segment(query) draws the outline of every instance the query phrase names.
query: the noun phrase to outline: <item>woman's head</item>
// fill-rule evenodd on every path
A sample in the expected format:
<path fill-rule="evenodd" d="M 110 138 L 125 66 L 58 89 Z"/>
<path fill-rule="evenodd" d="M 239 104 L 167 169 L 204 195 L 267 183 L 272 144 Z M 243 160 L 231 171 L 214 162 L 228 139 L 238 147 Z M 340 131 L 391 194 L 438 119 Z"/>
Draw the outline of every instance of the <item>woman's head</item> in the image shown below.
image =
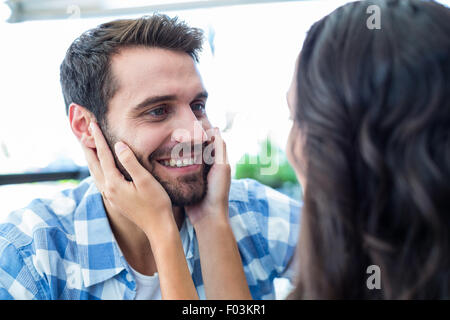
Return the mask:
<path fill-rule="evenodd" d="M 413 0 L 376 0 L 350 3 L 339 8 L 313 25 L 308 33 L 299 57 L 289 101 L 294 123 L 288 145 L 290 159 L 304 185 L 304 206 L 301 235 L 299 244 L 300 262 L 299 286 L 290 297 L 323 298 L 450 298 L 449 232 L 450 228 L 450 9 L 433 2 Z M 381 272 L 381 290 L 367 288 L 367 267 L 377 265 Z M 374 18 L 368 8 L 371 4 L 376 6 L 380 29 L 369 29 L 368 18 Z"/>

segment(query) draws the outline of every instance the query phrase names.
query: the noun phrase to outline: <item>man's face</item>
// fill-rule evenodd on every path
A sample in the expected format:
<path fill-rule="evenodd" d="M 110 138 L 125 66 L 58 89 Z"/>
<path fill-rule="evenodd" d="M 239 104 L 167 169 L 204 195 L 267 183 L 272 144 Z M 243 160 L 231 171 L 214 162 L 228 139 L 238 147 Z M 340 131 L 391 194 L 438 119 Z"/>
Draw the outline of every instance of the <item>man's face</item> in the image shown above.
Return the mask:
<path fill-rule="evenodd" d="M 193 59 L 188 54 L 157 48 L 124 48 L 119 54 L 112 57 L 111 69 L 119 88 L 109 103 L 106 118 L 107 124 L 102 130 L 111 149 L 119 139 L 131 147 L 139 161 L 162 185 L 171 199 L 173 205 L 184 206 L 199 202 L 205 196 L 207 187 L 206 178 L 209 166 L 203 162 L 202 152 L 208 141 L 207 132 L 211 127 L 205 112 L 207 94 Z M 118 168 L 127 179 L 131 180 L 129 175 L 117 159 L 113 151 Z"/>

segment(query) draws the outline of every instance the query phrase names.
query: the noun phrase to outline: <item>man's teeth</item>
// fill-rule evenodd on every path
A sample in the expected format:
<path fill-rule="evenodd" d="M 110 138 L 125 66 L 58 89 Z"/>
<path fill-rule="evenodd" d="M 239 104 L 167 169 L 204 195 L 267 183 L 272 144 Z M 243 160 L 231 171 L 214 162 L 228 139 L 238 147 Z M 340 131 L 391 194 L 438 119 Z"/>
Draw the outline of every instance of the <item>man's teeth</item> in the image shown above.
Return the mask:
<path fill-rule="evenodd" d="M 170 167 L 180 167 L 189 166 L 194 164 L 194 159 L 190 158 L 191 159 L 182 159 L 174 160 L 176 159 L 164 160 L 162 161 L 163 165 Z"/>

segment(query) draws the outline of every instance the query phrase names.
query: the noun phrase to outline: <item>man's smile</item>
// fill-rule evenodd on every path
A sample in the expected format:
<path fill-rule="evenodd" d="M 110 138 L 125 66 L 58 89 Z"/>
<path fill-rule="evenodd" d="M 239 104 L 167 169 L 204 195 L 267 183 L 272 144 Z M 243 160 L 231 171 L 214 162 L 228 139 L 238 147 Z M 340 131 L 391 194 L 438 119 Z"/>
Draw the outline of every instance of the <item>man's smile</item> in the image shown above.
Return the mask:
<path fill-rule="evenodd" d="M 158 166 L 162 167 L 165 172 L 169 172 L 171 174 L 182 174 L 198 172 L 202 168 L 202 164 L 197 164 L 195 163 L 193 158 L 183 158 L 185 159 L 180 159 L 176 160 L 172 159 L 168 160 L 161 160 L 155 161 L 158 165 Z"/>
<path fill-rule="evenodd" d="M 163 167 L 163 172 L 167 172 L 178 175 L 179 174 L 194 173 L 199 172 L 202 168 L 204 163 L 203 158 L 203 150 L 207 144 L 205 143 L 203 146 L 199 145 L 194 147 L 193 149 L 189 148 L 190 151 L 184 152 L 186 151 L 178 152 L 183 149 L 172 148 L 170 154 L 163 151 L 165 149 L 155 152 L 161 154 L 156 156 L 154 155 L 149 158 L 153 158 L 154 162 L 158 164 L 158 166 Z"/>

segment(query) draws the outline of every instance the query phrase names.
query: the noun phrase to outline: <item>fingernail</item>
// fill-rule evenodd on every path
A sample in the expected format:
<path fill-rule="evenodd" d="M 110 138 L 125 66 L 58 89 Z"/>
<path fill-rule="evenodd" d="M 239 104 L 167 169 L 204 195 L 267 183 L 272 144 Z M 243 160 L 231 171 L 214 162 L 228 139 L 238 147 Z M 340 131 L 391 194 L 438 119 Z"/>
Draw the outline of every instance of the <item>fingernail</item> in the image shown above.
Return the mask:
<path fill-rule="evenodd" d="M 122 152 L 127 149 L 127 147 L 124 143 L 119 141 L 115 145 L 115 151 L 118 156 L 121 152 Z"/>

